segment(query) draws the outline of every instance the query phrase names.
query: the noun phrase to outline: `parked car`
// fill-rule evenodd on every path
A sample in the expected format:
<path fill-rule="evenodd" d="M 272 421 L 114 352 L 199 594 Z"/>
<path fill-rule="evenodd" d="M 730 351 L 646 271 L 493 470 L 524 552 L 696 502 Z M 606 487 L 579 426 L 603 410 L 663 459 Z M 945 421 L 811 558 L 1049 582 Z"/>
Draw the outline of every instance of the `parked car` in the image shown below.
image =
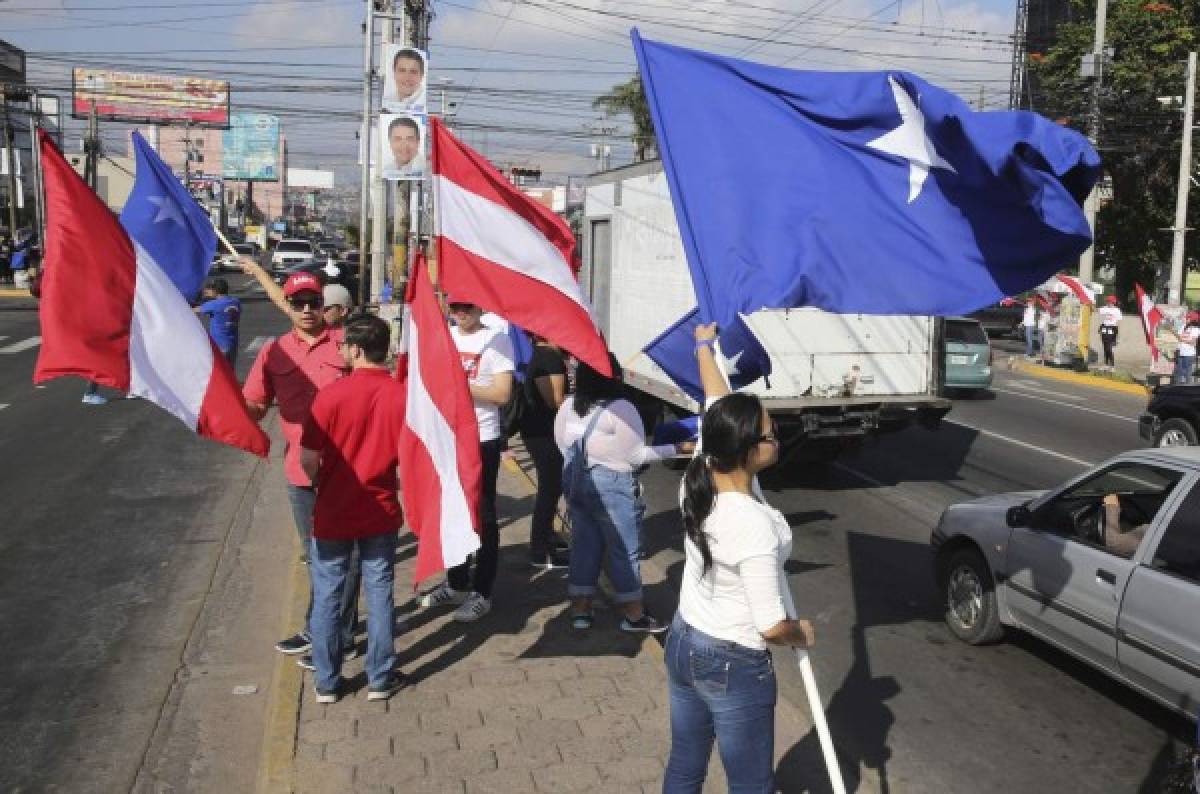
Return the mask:
<path fill-rule="evenodd" d="M 972 313 L 968 316 L 980 322 L 987 335 L 1020 337 L 1023 333 L 1021 328 L 1024 310 L 1024 305 L 1018 302 L 1007 300 Z"/>
<path fill-rule="evenodd" d="M 220 248 L 214 258 L 215 260 L 214 267 L 218 272 L 233 271 L 240 271 L 241 269 L 235 256 Z M 233 246 L 239 255 L 249 256 L 253 258 L 257 258 L 257 248 L 255 245 L 246 243 L 235 243 Z"/>
<path fill-rule="evenodd" d="M 1151 442 L 1155 447 L 1196 446 L 1200 437 L 1200 385 L 1167 385 L 1159 385 L 1154 391 L 1145 410 L 1139 417 L 1139 432 L 1142 438 Z"/>
<path fill-rule="evenodd" d="M 338 283 L 347 288 L 353 296 L 357 296 L 358 286 L 358 280 L 356 272 L 336 262 L 332 263 L 324 259 L 315 259 L 311 258 L 290 266 L 285 270 L 272 273 L 272 279 L 281 286 L 291 274 L 298 272 L 310 272 L 317 276 L 323 285 Z"/>
<path fill-rule="evenodd" d="M 993 379 L 991 346 L 988 337 L 978 320 L 964 317 L 946 318 L 944 325 L 944 351 L 945 389 L 974 391 L 989 388 Z"/>
<path fill-rule="evenodd" d="M 947 507 L 932 535 L 936 581 L 943 598 L 945 620 L 951 632 L 963 642 L 976 645 L 997 641 L 1007 626 L 1032 633 L 1194 721 L 1200 698 L 1200 543 L 1200 447 L 1136 450 L 1122 454 L 1049 491 L 1005 493 Z"/>
<path fill-rule="evenodd" d="M 283 270 L 292 265 L 311 259 L 315 256 L 315 249 L 311 241 L 300 239 L 283 239 L 277 243 L 273 250 L 271 258 L 271 267 L 273 271 Z"/>

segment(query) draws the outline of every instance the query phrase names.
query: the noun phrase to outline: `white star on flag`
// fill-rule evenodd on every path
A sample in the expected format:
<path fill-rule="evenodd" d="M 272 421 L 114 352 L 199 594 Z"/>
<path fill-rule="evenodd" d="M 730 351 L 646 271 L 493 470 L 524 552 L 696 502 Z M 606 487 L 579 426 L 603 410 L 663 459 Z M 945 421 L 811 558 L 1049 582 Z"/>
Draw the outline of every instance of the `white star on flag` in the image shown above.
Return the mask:
<path fill-rule="evenodd" d="M 902 121 L 900 126 L 867 144 L 871 148 L 903 158 L 909 162 L 909 190 L 908 203 L 912 203 L 920 194 L 931 168 L 941 168 L 957 174 L 953 166 L 940 156 L 925 131 L 925 118 L 909 94 L 893 77 L 888 78 Z"/>
<path fill-rule="evenodd" d="M 181 210 L 177 203 L 167 196 L 150 196 L 146 200 L 158 207 L 158 212 L 153 220 L 156 224 L 165 220 L 169 220 L 174 222 L 181 226 L 186 226 Z"/>
<path fill-rule="evenodd" d="M 740 351 L 731 358 L 725 356 L 718 343 L 718 356 L 722 371 L 730 378 L 740 375 L 739 362 L 745 351 Z"/>

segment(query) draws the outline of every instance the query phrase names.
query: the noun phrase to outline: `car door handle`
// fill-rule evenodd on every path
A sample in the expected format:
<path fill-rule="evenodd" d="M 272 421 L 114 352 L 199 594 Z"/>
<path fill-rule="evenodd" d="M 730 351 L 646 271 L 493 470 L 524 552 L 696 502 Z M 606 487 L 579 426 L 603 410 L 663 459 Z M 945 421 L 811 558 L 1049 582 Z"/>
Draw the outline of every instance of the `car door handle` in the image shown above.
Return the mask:
<path fill-rule="evenodd" d="M 1116 582 L 1116 575 L 1108 571 L 1097 569 L 1096 572 L 1096 578 L 1101 581 L 1109 585 L 1115 586 Z"/>

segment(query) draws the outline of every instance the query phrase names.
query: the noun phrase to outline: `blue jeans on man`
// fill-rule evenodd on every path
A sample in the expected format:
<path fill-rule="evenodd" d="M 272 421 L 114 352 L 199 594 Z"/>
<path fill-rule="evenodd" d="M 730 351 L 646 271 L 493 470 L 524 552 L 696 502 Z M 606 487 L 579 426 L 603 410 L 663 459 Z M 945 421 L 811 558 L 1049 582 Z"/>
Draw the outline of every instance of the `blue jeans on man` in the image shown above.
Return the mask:
<path fill-rule="evenodd" d="M 777 697 L 777 682 L 770 653 L 721 640 L 693 629 L 677 614 L 666 642 L 666 660 L 670 699 L 671 749 L 663 782 L 663 794 L 701 794 L 715 738 L 725 771 L 730 794 L 771 794 L 774 790 L 774 713 Z"/>
<path fill-rule="evenodd" d="M 1196 356 L 1177 356 L 1174 367 L 1172 379 L 1172 384 L 1190 384 L 1194 372 L 1196 361 Z"/>
<path fill-rule="evenodd" d="M 1025 343 L 1025 355 L 1028 357 L 1032 357 L 1034 350 L 1034 343 L 1036 327 L 1031 325 L 1024 325 Z"/>
<path fill-rule="evenodd" d="M 592 466 L 566 501 L 573 531 L 568 576 L 568 596 L 573 598 L 594 596 L 601 569 L 605 567 L 614 590 L 613 600 L 619 604 L 642 600 L 642 583 L 640 577 L 641 523 L 645 508 L 640 496 L 640 488 L 634 473 L 616 471 L 600 466 Z"/>
<path fill-rule="evenodd" d="M 353 552 L 358 553 L 367 605 L 367 654 L 365 664 L 369 687 L 383 688 L 395 668 L 394 635 L 394 570 L 397 535 L 394 531 L 350 540 L 327 540 L 313 538 L 310 566 L 313 587 L 313 608 L 310 623 L 313 662 L 316 669 L 314 682 L 318 691 L 336 691 L 340 680 L 344 644 L 339 631 L 339 613 L 350 584 Z"/>
<path fill-rule="evenodd" d="M 316 493 L 313 487 L 288 484 L 288 496 L 300 542 L 304 562 L 310 564 L 310 596 L 306 612 L 304 633 L 311 637 L 311 621 L 314 600 L 312 581 L 311 559 L 312 555 L 311 536 Z M 357 601 L 360 573 L 358 564 L 351 564 L 347 574 L 347 585 L 343 593 L 340 611 L 342 618 L 342 640 L 344 649 L 352 647 L 354 643 L 354 630 L 358 620 Z"/>

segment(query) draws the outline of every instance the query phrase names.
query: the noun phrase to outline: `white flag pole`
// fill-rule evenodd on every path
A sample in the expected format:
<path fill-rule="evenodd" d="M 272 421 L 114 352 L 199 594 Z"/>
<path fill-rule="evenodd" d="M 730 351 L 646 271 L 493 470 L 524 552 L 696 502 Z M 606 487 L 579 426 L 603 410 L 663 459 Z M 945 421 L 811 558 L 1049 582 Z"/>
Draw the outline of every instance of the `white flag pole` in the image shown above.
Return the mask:
<path fill-rule="evenodd" d="M 797 659 L 808 700 L 813 721 L 817 731 L 833 794 L 845 794 L 845 789 L 823 706 L 818 691 L 809 654 L 805 649 L 795 648 Z"/>

